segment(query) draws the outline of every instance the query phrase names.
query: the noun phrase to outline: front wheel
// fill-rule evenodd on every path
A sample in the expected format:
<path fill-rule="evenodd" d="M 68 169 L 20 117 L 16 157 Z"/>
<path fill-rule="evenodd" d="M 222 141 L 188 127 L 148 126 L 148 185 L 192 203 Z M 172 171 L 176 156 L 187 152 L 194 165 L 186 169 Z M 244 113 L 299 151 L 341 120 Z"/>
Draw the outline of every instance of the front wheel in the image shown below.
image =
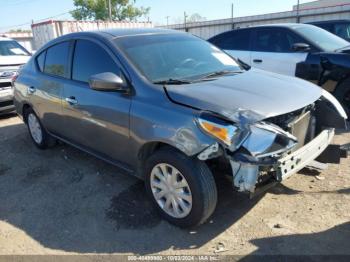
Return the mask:
<path fill-rule="evenodd" d="M 146 164 L 146 180 L 145 178 L 146 189 L 156 207 L 163 218 L 175 225 L 181 227 L 192 227 L 204 223 L 214 211 L 217 203 L 217 190 L 213 175 L 205 163 L 193 158 L 188 157 L 180 152 L 170 148 L 159 150 L 149 158 Z"/>

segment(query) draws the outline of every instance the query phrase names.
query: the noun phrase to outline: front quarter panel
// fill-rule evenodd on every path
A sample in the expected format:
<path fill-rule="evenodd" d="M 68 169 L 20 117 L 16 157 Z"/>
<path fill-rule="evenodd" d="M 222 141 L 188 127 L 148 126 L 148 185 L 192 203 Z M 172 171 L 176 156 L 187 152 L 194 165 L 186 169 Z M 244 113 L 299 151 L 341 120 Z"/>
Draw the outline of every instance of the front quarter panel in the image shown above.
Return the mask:
<path fill-rule="evenodd" d="M 145 98 L 139 97 L 132 102 L 130 125 L 133 152 L 132 156 L 137 157 L 138 153 L 142 147 L 148 143 L 157 142 L 169 145 L 178 149 L 188 156 L 192 156 L 197 154 L 216 142 L 216 140 L 203 133 L 199 128 L 196 121 L 199 111 L 180 105 L 173 103 L 167 98 L 164 90 L 161 90 L 158 97 L 160 99 L 156 99 L 157 96 Z M 136 164 L 138 160 L 136 157 L 133 162 Z"/>

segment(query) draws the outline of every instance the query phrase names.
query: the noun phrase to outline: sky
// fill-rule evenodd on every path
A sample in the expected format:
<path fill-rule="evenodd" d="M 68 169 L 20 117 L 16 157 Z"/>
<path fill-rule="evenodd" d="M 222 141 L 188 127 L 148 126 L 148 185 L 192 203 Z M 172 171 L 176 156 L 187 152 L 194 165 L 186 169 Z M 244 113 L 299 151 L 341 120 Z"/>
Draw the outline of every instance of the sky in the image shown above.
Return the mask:
<path fill-rule="evenodd" d="M 183 18 L 185 12 L 189 15 L 197 13 L 209 20 L 225 18 L 231 17 L 231 4 L 234 4 L 234 17 L 271 13 L 291 10 L 292 6 L 296 4 L 297 0 L 136 0 L 136 6 L 151 7 L 149 19 L 158 25 L 167 23 L 166 17 L 169 16 L 169 24 L 175 23 L 179 21 Z M 1 13 L 0 20 L 0 32 L 5 32 L 11 29 L 21 28 L 26 29 L 30 28 L 31 21 L 38 22 L 53 17 L 52 19 L 63 20 L 72 19 L 69 13 L 70 10 L 74 9 L 73 0 L 0 0 L 0 9 Z M 300 3 L 310 2 L 310 0 L 301 0 Z"/>

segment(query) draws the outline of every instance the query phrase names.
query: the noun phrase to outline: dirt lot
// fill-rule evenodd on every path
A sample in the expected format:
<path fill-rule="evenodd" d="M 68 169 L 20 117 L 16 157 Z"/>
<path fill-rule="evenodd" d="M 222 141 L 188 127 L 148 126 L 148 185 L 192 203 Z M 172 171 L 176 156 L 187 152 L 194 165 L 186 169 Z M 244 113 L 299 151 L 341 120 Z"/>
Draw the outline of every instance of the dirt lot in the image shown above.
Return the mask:
<path fill-rule="evenodd" d="M 85 254 L 89 253 L 144 254 L 220 254 L 224 255 L 269 254 L 350 254 L 350 157 L 341 160 L 341 165 L 331 164 L 327 170 L 320 175 L 312 172 L 304 172 L 291 178 L 262 196 L 252 200 L 231 190 L 231 185 L 224 179 L 219 181 L 219 204 L 215 213 L 210 222 L 194 230 L 181 230 L 161 220 L 155 212 L 145 196 L 143 185 L 134 178 L 118 174 L 116 168 L 66 145 L 61 145 L 46 151 L 36 150 L 29 137 L 26 128 L 18 118 L 13 116 L 0 117 L 0 255 L 9 254 Z M 335 139 L 335 144 L 348 145 L 350 141 L 350 133 L 340 133 Z"/>

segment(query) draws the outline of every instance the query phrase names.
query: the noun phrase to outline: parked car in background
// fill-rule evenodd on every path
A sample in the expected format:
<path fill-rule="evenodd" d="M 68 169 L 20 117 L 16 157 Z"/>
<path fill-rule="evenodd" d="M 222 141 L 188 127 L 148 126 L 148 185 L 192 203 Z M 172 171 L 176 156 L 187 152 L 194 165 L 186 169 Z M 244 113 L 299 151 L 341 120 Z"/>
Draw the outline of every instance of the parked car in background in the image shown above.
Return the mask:
<path fill-rule="evenodd" d="M 206 221 L 214 211 L 217 203 L 217 189 L 210 163 L 219 163 L 222 168 L 226 167 L 225 174 L 232 174 L 233 186 L 239 191 L 253 194 L 258 188 L 286 179 L 310 163 L 328 146 L 334 134 L 334 127 L 344 127 L 346 115 L 338 101 L 328 92 L 309 82 L 256 69 L 248 69 L 208 42 L 183 32 L 157 29 L 131 30 L 111 30 L 70 34 L 52 41 L 39 50 L 21 71 L 15 83 L 15 103 L 18 114 L 23 117 L 33 141 L 38 148 L 45 149 L 59 139 L 117 166 L 123 171 L 145 180 L 146 190 L 162 216 L 170 222 L 182 227 L 194 226 Z"/>
<path fill-rule="evenodd" d="M 327 21 L 323 21 L 315 22 L 308 23 L 317 26 L 330 32 L 340 37 L 349 42 L 350 42 L 350 20 L 331 20 Z"/>
<path fill-rule="evenodd" d="M 261 69 L 285 75 L 294 76 L 310 81 L 322 87 L 326 90 L 334 94 L 337 99 L 343 104 L 349 115 L 350 109 L 350 44 L 343 39 L 338 37 L 331 33 L 316 26 L 303 24 L 279 24 L 275 25 L 259 26 L 225 32 L 208 40 L 234 57 L 238 58 L 248 65 Z"/>
<path fill-rule="evenodd" d="M 0 114 L 6 113 L 14 111 L 13 98 L 13 93 L 12 82 L 17 73 L 18 69 L 24 64 L 28 61 L 31 56 L 29 52 L 18 43 L 14 40 L 2 37 L 0 37 Z"/>

